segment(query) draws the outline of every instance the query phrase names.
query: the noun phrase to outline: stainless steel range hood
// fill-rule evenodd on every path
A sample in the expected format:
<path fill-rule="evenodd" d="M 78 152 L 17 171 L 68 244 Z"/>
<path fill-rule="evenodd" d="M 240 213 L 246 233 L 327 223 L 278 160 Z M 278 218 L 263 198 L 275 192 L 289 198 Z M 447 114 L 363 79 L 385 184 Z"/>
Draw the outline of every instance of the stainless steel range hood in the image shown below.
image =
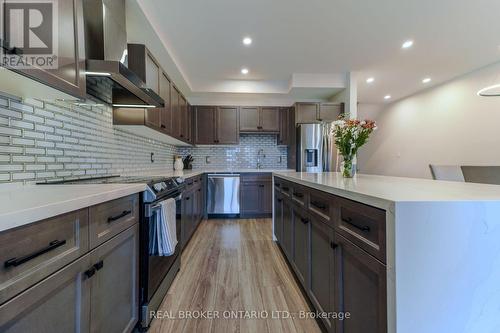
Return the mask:
<path fill-rule="evenodd" d="M 127 43 L 125 13 L 125 0 L 84 0 L 84 5 L 86 65 L 87 93 L 92 96 L 108 104 L 118 107 L 139 107 L 143 108 L 152 107 L 164 107 L 164 100 L 151 89 L 147 88 L 144 82 L 132 71 L 127 68 Z"/>

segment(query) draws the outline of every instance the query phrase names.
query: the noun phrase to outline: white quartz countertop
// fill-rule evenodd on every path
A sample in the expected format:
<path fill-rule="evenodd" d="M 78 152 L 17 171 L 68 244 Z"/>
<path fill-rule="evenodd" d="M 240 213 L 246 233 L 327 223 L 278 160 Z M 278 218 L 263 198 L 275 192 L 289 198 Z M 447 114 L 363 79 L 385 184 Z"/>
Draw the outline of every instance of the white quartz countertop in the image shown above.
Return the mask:
<path fill-rule="evenodd" d="M 344 179 L 340 173 L 332 172 L 316 173 L 294 172 L 281 172 L 277 171 L 273 174 L 288 180 L 327 192 L 363 202 L 369 200 L 372 205 L 385 207 L 384 203 L 390 203 L 414 201 L 424 202 L 433 201 L 500 201 L 500 185 L 494 185 L 432 180 L 424 179 L 357 174 L 353 179 Z"/>
<path fill-rule="evenodd" d="M 143 191 L 146 189 L 145 184 L 101 184 L 63 185 L 29 185 L 5 184 L 0 186 L 0 232 L 6 230 L 83 208 Z"/>
<path fill-rule="evenodd" d="M 0 189 L 0 232 L 76 210 L 143 191 L 147 188 L 145 184 L 94 184 L 68 185 L 41 185 L 1 184 Z M 153 171 L 129 173 L 124 175 L 147 176 L 176 177 L 183 177 L 187 178 L 206 173 L 214 172 L 252 173 L 256 172 L 263 173 L 271 173 L 277 171 L 276 169 L 236 169 L 209 168 L 205 169 L 199 169 L 176 171 L 166 169 Z M 285 169 L 280 172 L 294 171 Z"/>
<path fill-rule="evenodd" d="M 178 177 L 182 177 L 187 178 L 196 176 L 201 174 L 208 173 L 262 173 L 285 172 L 295 172 L 295 169 L 251 169 L 243 168 L 235 169 L 213 168 L 202 168 L 198 169 L 184 170 L 179 171 L 167 170 L 163 170 L 149 171 L 145 173 L 141 173 L 140 175 L 153 176 Z M 137 173 L 134 173 L 130 175 L 137 175 Z"/>

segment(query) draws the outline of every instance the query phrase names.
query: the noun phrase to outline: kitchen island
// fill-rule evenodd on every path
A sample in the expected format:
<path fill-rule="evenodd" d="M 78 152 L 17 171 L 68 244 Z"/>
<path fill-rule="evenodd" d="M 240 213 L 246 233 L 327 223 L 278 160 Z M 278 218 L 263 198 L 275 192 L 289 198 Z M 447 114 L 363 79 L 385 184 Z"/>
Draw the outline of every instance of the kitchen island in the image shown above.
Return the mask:
<path fill-rule="evenodd" d="M 326 173 L 274 172 L 273 176 L 274 202 L 274 235 L 309 299 L 318 312 L 350 312 L 351 317 L 342 321 L 327 318 L 322 320 L 328 331 L 361 332 L 496 332 L 500 331 L 500 225 L 500 186 L 366 175 L 360 174 L 352 179 L 344 179 L 339 173 Z"/>

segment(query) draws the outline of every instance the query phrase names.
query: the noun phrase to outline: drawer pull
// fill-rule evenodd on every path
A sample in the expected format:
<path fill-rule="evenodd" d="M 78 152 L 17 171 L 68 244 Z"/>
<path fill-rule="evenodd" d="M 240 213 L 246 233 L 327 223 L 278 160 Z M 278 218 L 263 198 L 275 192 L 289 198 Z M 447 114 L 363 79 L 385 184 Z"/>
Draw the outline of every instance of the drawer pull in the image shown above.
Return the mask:
<path fill-rule="evenodd" d="M 197 190 L 199 191 L 197 192 L 201 192 L 201 188 Z"/>
<path fill-rule="evenodd" d="M 96 271 L 97 271 L 103 268 L 103 260 L 101 260 L 95 264 L 94 264 L 93 268 L 94 267 Z"/>
<path fill-rule="evenodd" d="M 311 205 L 319 209 L 324 210 L 328 207 L 326 205 L 316 201 L 311 201 Z"/>
<path fill-rule="evenodd" d="M 370 227 L 368 226 L 360 226 L 354 223 L 353 223 L 351 218 L 342 218 L 342 221 L 364 232 L 368 232 L 370 231 Z"/>
<path fill-rule="evenodd" d="M 282 202 L 282 199 L 277 199 L 278 202 Z"/>
<path fill-rule="evenodd" d="M 261 184 L 259 184 L 260 189 L 261 188 L 265 187 L 265 185 Z"/>
<path fill-rule="evenodd" d="M 301 218 L 301 222 L 305 224 L 306 224 L 310 221 L 306 218 Z"/>
<path fill-rule="evenodd" d="M 281 185 L 280 183 L 275 183 L 275 186 L 279 188 Z"/>
<path fill-rule="evenodd" d="M 107 222 L 110 223 L 122 218 L 132 213 L 132 211 L 130 210 L 125 210 L 120 214 L 116 216 L 108 217 L 108 218 Z"/>
<path fill-rule="evenodd" d="M 186 201 L 190 200 L 190 197 L 186 197 L 185 199 Z"/>
<path fill-rule="evenodd" d="M 4 267 L 7 268 L 11 266 L 12 266 L 16 267 L 37 257 L 50 251 L 66 244 L 66 240 L 55 240 L 51 242 L 50 242 L 48 246 L 38 251 L 20 258 L 12 258 L 4 262 Z"/>
<path fill-rule="evenodd" d="M 332 249 L 336 249 L 338 247 L 338 243 L 337 245 L 336 243 L 332 241 L 330 244 L 330 246 Z"/>
<path fill-rule="evenodd" d="M 304 197 L 304 193 L 300 193 L 296 192 L 297 193 L 292 194 L 298 198 L 303 198 Z"/>
<path fill-rule="evenodd" d="M 88 278 L 92 277 L 96 272 L 96 268 L 93 266 L 92 267 L 84 272 L 84 275 Z"/>
<path fill-rule="evenodd" d="M 285 191 L 289 191 L 289 187 L 283 187 L 282 189 Z"/>

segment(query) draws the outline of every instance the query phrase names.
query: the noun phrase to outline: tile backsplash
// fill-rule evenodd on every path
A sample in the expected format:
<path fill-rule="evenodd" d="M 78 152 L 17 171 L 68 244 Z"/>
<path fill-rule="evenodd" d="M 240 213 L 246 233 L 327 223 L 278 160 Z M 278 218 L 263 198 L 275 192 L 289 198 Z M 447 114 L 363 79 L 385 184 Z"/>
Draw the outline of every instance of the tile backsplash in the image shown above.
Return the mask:
<path fill-rule="evenodd" d="M 287 167 L 287 146 L 278 146 L 276 143 L 277 139 L 275 134 L 240 134 L 240 144 L 237 146 L 211 146 L 190 148 L 181 147 L 178 151 L 180 155 L 185 156 L 190 153 L 194 159 L 193 168 L 224 168 L 228 169 L 247 168 L 257 168 L 258 153 L 261 148 L 264 155 L 260 158 L 262 168 L 283 169 Z M 207 156 L 211 162 L 207 163 Z"/>
<path fill-rule="evenodd" d="M 255 168 L 257 164 L 257 156 L 259 149 L 263 150 L 265 157 L 261 158 L 262 168 L 286 168 L 286 146 L 276 146 L 276 135 L 241 135 L 239 146 L 219 146 L 187 148 L 173 146 L 169 144 L 139 136 L 112 126 L 112 108 L 105 106 L 80 106 L 59 102 L 51 103 L 30 99 L 22 102 L 0 95 L 0 182 L 27 182 L 51 179 L 98 176 L 170 169 L 172 168 L 174 155 L 179 154 L 183 156 L 191 153 L 194 158 L 194 167 L 227 168 Z M 154 163 L 151 162 L 151 153 L 154 153 Z M 211 163 L 205 163 L 208 155 Z"/>
<path fill-rule="evenodd" d="M 112 108 L 103 106 L 91 107 L 82 107 L 61 103 L 55 104 L 32 100 L 27 100 L 22 103 L 0 96 L 0 182 L 17 181 L 38 181 L 46 179 L 58 179 L 107 175 L 138 172 L 146 170 L 162 170 L 172 167 L 176 146 L 141 137 L 113 127 L 112 122 Z M 154 163 L 151 162 L 151 152 L 154 152 Z"/>

